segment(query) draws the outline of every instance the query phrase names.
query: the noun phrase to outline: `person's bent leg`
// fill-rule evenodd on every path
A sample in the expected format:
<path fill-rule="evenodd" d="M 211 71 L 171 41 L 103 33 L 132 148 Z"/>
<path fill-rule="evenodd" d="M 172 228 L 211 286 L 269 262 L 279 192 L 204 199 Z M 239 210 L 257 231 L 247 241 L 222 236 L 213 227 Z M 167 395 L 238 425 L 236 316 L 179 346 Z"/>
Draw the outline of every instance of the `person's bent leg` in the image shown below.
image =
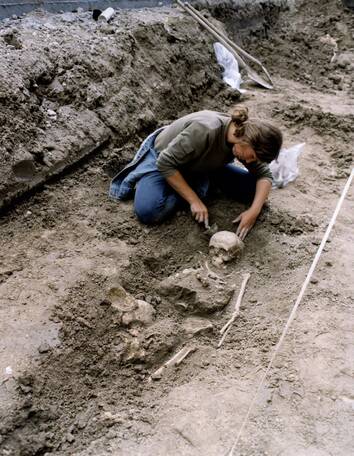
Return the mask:
<path fill-rule="evenodd" d="M 227 196 L 239 202 L 249 204 L 253 201 L 255 194 L 257 180 L 250 172 L 232 164 L 227 164 L 221 169 L 213 173 L 211 177 L 211 182 Z"/>
<path fill-rule="evenodd" d="M 136 189 L 134 203 L 135 213 L 140 221 L 145 224 L 155 224 L 163 221 L 173 214 L 181 203 L 181 199 L 169 185 L 159 171 L 155 171 L 147 174 L 141 178 L 137 184 Z"/>

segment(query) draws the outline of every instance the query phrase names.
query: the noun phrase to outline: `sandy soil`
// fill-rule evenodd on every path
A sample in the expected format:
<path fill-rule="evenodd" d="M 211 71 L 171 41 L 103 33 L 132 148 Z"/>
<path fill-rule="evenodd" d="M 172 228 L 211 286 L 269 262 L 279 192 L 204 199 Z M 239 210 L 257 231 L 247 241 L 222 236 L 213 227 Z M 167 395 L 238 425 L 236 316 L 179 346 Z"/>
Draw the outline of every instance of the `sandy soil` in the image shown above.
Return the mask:
<path fill-rule="evenodd" d="M 155 455 L 225 455 L 233 443 L 254 392 L 295 301 L 353 163 L 353 13 L 344 9 L 339 1 L 320 2 L 313 0 L 281 14 L 277 8 L 271 28 L 244 30 L 243 42 L 264 61 L 274 75 L 276 89 L 270 92 L 250 86 L 243 100 L 252 111 L 276 122 L 284 129 L 286 146 L 306 141 L 298 179 L 284 189 L 273 191 L 270 204 L 247 239 L 243 256 L 225 268 L 212 270 L 222 278 L 223 284 L 199 270 L 202 279 L 194 280 L 193 274 L 208 261 L 208 239 L 188 214 L 182 212 L 160 227 L 144 227 L 136 221 L 130 202 L 118 204 L 106 198 L 110 177 L 133 153 L 140 139 L 132 130 L 120 136 L 109 131 L 110 143 L 56 181 L 49 182 L 39 191 L 11 207 L 0 219 L 0 375 L 0 455 Z M 353 340 L 354 191 L 352 187 L 291 329 L 253 411 L 235 455 L 263 455 L 350 456 L 353 448 Z M 180 47 L 179 66 L 191 76 L 185 84 L 191 88 L 189 99 L 176 95 L 174 110 L 165 108 L 166 95 L 162 94 L 150 110 L 161 114 L 138 130 L 141 135 L 189 109 L 208 108 L 227 110 L 235 101 L 233 94 L 220 83 L 211 51 L 205 51 L 210 39 L 184 18 L 187 46 Z M 217 349 L 219 331 L 232 313 L 228 300 L 233 289 L 239 289 L 244 272 L 252 273 L 239 316 L 221 349 Z M 232 229 L 231 221 L 243 207 L 214 195 L 209 202 L 211 217 L 221 229 Z M 197 348 L 183 363 L 164 372 L 162 378 L 151 381 L 149 376 L 185 344 Z M 150 25 L 166 15 L 183 16 L 165 9 L 124 15 L 133 28 L 134 18 L 143 16 Z M 172 45 L 157 34 L 149 59 L 162 59 Z M 8 133 L 26 120 L 26 114 L 14 107 L 5 118 Z M 208 87 L 190 85 L 205 64 Z M 170 285 L 178 273 L 184 288 L 180 294 Z M 205 302 L 205 288 L 215 297 L 222 286 L 219 301 Z M 147 302 L 140 315 L 130 297 Z M 171 88 L 176 78 L 171 68 L 164 83 Z M 338 41 L 338 52 L 332 61 L 333 47 L 326 34 Z M 200 51 L 200 61 L 188 73 L 185 69 Z M 218 19 L 227 16 L 224 9 L 212 10 Z M 107 126 L 95 109 L 89 109 L 102 123 L 102 132 Z M 130 294 L 114 299 L 120 286 Z M 72 110 L 82 110 L 80 94 Z M 100 106 L 103 111 L 111 105 L 110 98 Z M 19 142 L 26 150 L 27 132 Z M 93 32 L 89 27 L 85 32 L 86 39 Z M 35 116 L 28 120 L 37 128 Z M 232 31 L 227 19 L 224 26 Z"/>

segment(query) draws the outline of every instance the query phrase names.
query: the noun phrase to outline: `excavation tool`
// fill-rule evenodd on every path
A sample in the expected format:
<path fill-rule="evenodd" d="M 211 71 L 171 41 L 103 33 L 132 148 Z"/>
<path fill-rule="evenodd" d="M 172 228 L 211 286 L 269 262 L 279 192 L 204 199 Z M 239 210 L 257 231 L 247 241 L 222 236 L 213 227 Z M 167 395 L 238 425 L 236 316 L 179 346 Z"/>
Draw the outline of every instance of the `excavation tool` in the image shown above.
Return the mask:
<path fill-rule="evenodd" d="M 273 83 L 269 73 L 259 60 L 254 57 L 233 42 L 204 17 L 200 12 L 187 2 L 183 2 L 179 0 L 176 0 L 179 6 L 190 15 L 203 27 L 215 37 L 224 47 L 228 49 L 238 62 L 240 68 L 245 70 L 249 78 L 256 83 L 261 86 L 268 89 L 273 89 Z M 252 65 L 260 68 L 265 76 L 260 75 L 257 71 L 252 68 L 245 60 L 252 63 Z"/>
<path fill-rule="evenodd" d="M 205 221 L 204 223 L 205 229 L 204 234 L 210 237 L 212 237 L 218 230 L 218 225 L 215 223 L 214 223 L 211 225 L 210 226 L 208 221 Z"/>

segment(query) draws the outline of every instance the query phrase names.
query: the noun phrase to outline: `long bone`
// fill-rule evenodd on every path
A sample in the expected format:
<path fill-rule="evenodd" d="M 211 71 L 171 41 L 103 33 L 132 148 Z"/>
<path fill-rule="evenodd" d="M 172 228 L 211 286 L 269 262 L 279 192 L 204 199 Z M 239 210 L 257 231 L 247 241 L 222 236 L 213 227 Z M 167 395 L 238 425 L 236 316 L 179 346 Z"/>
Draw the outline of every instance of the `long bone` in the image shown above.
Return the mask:
<path fill-rule="evenodd" d="M 193 352 L 197 349 L 194 345 L 190 347 L 186 346 L 179 351 L 171 358 L 167 361 L 157 370 L 151 375 L 151 379 L 156 379 L 154 380 L 160 379 L 166 369 L 173 366 L 178 366 L 189 354 Z"/>
<path fill-rule="evenodd" d="M 250 277 L 250 273 L 246 273 L 243 277 L 243 282 L 242 282 L 239 294 L 235 303 L 234 311 L 231 317 L 228 321 L 219 332 L 223 335 L 219 342 L 218 347 L 219 348 L 220 348 L 224 341 L 233 323 L 239 314 L 240 308 L 240 307 L 245 290 L 248 281 Z M 232 302 L 234 299 L 233 297 Z"/>

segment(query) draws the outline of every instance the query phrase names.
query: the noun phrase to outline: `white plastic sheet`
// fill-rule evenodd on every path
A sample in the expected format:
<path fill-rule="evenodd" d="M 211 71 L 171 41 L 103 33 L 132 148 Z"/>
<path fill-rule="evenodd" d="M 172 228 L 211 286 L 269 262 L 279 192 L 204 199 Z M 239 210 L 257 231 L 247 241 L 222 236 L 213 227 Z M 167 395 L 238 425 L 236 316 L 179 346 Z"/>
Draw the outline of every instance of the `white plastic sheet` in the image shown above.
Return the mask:
<path fill-rule="evenodd" d="M 219 65 L 223 67 L 223 81 L 227 84 L 236 89 L 241 93 L 247 92 L 245 90 L 240 88 L 242 81 L 241 75 L 239 71 L 238 63 L 234 56 L 220 43 L 216 42 L 214 45 L 214 49 L 217 61 Z"/>
<path fill-rule="evenodd" d="M 303 150 L 305 143 L 301 143 L 290 148 L 281 150 L 277 159 L 271 162 L 269 166 L 271 171 L 273 175 L 273 187 L 277 188 L 281 188 L 286 186 L 290 182 L 294 181 L 299 174 L 298 163 L 298 158 Z"/>

